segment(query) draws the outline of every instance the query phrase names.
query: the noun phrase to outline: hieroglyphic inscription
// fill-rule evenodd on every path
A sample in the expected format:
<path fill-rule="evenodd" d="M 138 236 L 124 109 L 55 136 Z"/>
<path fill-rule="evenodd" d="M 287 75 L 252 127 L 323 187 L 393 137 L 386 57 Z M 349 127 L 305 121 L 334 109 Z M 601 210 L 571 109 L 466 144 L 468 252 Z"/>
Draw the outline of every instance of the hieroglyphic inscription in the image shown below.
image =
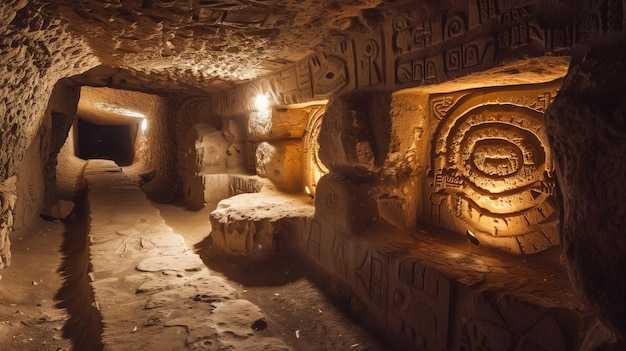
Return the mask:
<path fill-rule="evenodd" d="M 514 2 L 502 0 L 470 0 L 465 7 L 455 8 L 453 12 L 439 12 L 427 18 L 417 7 L 402 8 L 389 16 L 389 23 L 381 29 L 353 36 L 331 45 L 292 65 L 262 78 L 260 83 L 250 82 L 244 85 L 252 88 L 234 87 L 218 94 L 213 100 L 214 110 L 221 114 L 253 110 L 253 95 L 261 93 L 272 97 L 272 104 L 291 104 L 326 98 L 333 94 L 342 94 L 356 89 L 372 87 L 382 87 L 394 90 L 418 85 L 438 83 L 476 71 L 492 67 L 509 56 L 516 57 L 527 52 L 519 49 L 533 46 L 533 56 L 545 53 L 565 53 L 586 38 L 599 33 L 613 33 L 621 30 L 623 26 L 623 0 L 600 0 L 592 7 L 584 7 L 586 15 L 579 20 L 566 21 L 562 24 L 547 27 L 538 18 L 537 10 L 532 1 Z M 257 17 L 251 18 L 249 23 L 267 23 L 276 13 L 264 7 Z M 217 21 L 232 20 L 244 21 L 234 12 L 226 16 L 220 15 Z"/>
<path fill-rule="evenodd" d="M 396 254 L 390 251 L 389 256 L 394 257 L 389 264 L 390 274 L 388 280 L 388 303 L 389 307 L 388 322 L 392 330 L 400 331 L 413 347 L 420 349 L 447 349 L 450 326 L 450 308 L 453 297 L 453 281 L 426 262 L 409 255 Z"/>
<path fill-rule="evenodd" d="M 388 271 L 389 257 L 382 252 L 377 251 L 357 243 L 355 246 L 355 259 L 356 265 L 355 274 L 359 283 L 357 286 L 362 294 L 366 297 L 368 302 L 373 303 L 372 305 L 384 313 L 387 313 L 388 275 Z"/>
<path fill-rule="evenodd" d="M 393 24 L 392 47 L 393 53 L 397 55 L 428 47 L 432 44 L 433 31 L 431 19 L 413 24 L 410 24 L 415 22 L 413 19 L 406 16 L 398 16 L 393 19 Z"/>
<path fill-rule="evenodd" d="M 349 78 L 354 75 L 354 53 L 352 40 L 346 40 L 333 47 L 324 51 L 318 53 L 309 59 L 309 67 L 311 72 L 312 82 L 312 89 L 314 98 L 326 98 L 331 94 L 336 93 L 343 89 L 347 84 L 354 84 L 354 79 Z"/>
<path fill-rule="evenodd" d="M 359 88 L 362 87 L 375 86 L 385 82 L 383 56 L 384 48 L 380 42 L 380 41 L 375 38 L 368 38 L 359 45 L 355 42 L 357 52 L 356 57 L 358 61 L 356 65 L 357 77 L 357 84 Z"/>
<path fill-rule="evenodd" d="M 347 260 L 347 252 L 349 248 L 348 242 L 345 238 L 346 235 L 336 231 L 333 237 L 332 250 L 332 259 L 334 267 L 335 272 L 344 280 L 348 280 L 349 270 L 349 266 Z"/>

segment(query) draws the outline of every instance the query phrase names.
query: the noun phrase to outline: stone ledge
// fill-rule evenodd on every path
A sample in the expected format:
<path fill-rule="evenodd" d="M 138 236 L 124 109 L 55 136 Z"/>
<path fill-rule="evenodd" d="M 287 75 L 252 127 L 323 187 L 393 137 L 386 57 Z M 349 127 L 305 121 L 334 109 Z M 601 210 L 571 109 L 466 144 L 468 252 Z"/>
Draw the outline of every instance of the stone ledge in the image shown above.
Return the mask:
<path fill-rule="evenodd" d="M 412 233 L 387 230 L 363 231 L 356 236 L 344 233 L 316 218 L 311 223 L 311 227 L 300 239 L 300 248 L 320 267 L 331 274 L 339 292 L 351 300 L 352 308 L 366 325 L 381 331 L 401 349 L 466 350 L 510 350 L 517 349 L 566 350 L 578 349 L 584 338 L 594 332 L 589 328 L 597 320 L 575 295 L 564 268 L 559 261 L 558 249 L 528 257 L 520 257 L 500 253 L 459 240 L 449 233 L 417 231 Z"/>

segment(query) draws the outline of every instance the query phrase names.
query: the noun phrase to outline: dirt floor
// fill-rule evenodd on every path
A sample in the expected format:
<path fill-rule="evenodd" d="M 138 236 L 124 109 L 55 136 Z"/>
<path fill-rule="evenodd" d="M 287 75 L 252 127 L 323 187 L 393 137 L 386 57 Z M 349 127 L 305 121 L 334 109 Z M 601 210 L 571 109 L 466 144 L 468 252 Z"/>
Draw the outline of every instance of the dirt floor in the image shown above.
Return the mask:
<path fill-rule="evenodd" d="M 45 221 L 37 217 L 29 227 L 11 234 L 12 250 L 12 265 L 0 271 L 2 278 L 0 282 L 0 350 L 71 350 L 71 340 L 64 337 L 64 327 L 69 318 L 67 312 L 59 306 L 61 299 L 59 295 L 64 285 L 61 266 L 64 259 L 62 248 L 64 239 L 65 227 L 63 223 Z"/>
<path fill-rule="evenodd" d="M 237 291 L 241 297 L 250 301 L 260 307 L 267 316 L 268 329 L 273 329 L 272 333 L 283 340 L 295 350 L 390 350 L 376 336 L 364 329 L 348 311 L 350 302 L 338 292 L 337 287 L 328 282 L 322 272 L 294 252 L 280 252 L 275 256 L 262 260 L 250 260 L 217 252 L 211 248 L 211 240 L 207 235 L 210 231 L 209 215 L 211 210 L 211 205 L 197 212 L 186 211 L 183 207 L 153 203 L 160 211 L 163 218 L 175 231 L 184 235 L 188 244 L 194 247 L 212 273 L 225 278 Z"/>
<path fill-rule="evenodd" d="M 195 212 L 187 211 L 182 206 L 153 203 L 160 211 L 167 224 L 184 236 L 187 244 L 199 254 L 212 272 L 225 278 L 241 297 L 259 306 L 267 316 L 267 333 L 283 339 L 293 350 L 389 350 L 345 312 L 349 302 L 338 297 L 331 300 L 322 292 L 334 288 L 326 283 L 323 274 L 296 256 L 287 252 L 266 261 L 250 261 L 213 252 L 207 236 L 211 229 L 208 220 L 210 208 Z M 71 310 L 77 297 L 68 287 L 77 285 L 67 278 L 75 262 L 82 260 L 80 248 L 85 242 L 85 229 L 79 221 L 53 222 L 37 218 L 28 227 L 11 234 L 13 259 L 10 267 L 0 271 L 0 350 L 71 350 L 76 338 L 91 337 L 72 321 Z"/>

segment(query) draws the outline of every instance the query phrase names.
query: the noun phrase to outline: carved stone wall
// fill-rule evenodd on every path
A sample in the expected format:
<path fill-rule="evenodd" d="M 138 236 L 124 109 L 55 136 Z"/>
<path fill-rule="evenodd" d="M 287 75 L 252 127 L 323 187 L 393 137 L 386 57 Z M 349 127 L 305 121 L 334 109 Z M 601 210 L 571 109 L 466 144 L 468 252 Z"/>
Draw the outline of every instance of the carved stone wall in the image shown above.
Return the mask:
<path fill-rule="evenodd" d="M 329 171 L 320 159 L 318 138 L 325 109 L 325 105 L 312 105 L 304 107 L 282 108 L 270 108 L 266 110 L 251 112 L 248 123 L 248 138 L 251 147 L 254 151 L 253 160 L 257 174 L 272 181 L 280 191 L 292 192 L 307 192 L 312 195 L 321 176 Z"/>
<path fill-rule="evenodd" d="M 569 55 L 573 47 L 596 35 L 619 31 L 624 27 L 623 0 L 588 1 L 565 5 L 559 2 L 530 0 L 515 2 L 500 0 L 473 0 L 465 2 L 449 2 L 426 4 L 408 2 L 403 5 L 385 8 L 385 20 L 329 47 L 325 48 L 294 64 L 252 82 L 229 89 L 214 95 L 213 109 L 221 115 L 253 110 L 254 97 L 258 94 L 268 94 L 274 104 L 284 105 L 328 98 L 332 95 L 344 94 L 356 90 L 398 90 L 410 87 L 440 83 L 497 66 L 506 60 L 547 55 Z"/>
<path fill-rule="evenodd" d="M 560 81 L 527 87 L 505 87 L 431 95 L 429 102 L 429 116 L 434 126 L 430 142 L 431 164 L 424 193 L 423 220 L 466 236 L 468 230 L 483 244 L 516 253 L 526 254 L 538 252 L 559 244 L 558 230 L 559 208 L 555 198 L 556 187 L 553 171 L 552 156 L 543 121 L 543 114 L 558 92 Z"/>

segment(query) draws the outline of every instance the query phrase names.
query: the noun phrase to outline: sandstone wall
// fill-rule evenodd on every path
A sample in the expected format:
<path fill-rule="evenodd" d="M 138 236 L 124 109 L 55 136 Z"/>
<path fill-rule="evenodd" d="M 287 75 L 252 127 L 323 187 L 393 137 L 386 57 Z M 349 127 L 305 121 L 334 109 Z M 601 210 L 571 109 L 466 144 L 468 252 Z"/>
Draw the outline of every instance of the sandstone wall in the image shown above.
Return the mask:
<path fill-rule="evenodd" d="M 67 26 L 47 13 L 48 8 L 42 2 L 32 1 L 10 1 L 0 4 L 0 59 L 3 63 L 0 67 L 0 76 L 2 76 L 0 108 L 2 119 L 2 135 L 0 139 L 0 181 L 4 184 L 2 189 L 8 189 L 12 179 L 29 146 L 36 135 L 43 120 L 49 98 L 56 83 L 61 78 L 81 73 L 95 66 L 98 62 L 84 42 L 67 31 Z M 9 200 L 12 196 L 8 190 L 2 194 L 4 199 L 3 206 L 2 232 L 0 242 L 7 243 L 12 221 L 12 206 L 8 206 Z M 9 264 L 5 254 L 1 265 Z"/>

